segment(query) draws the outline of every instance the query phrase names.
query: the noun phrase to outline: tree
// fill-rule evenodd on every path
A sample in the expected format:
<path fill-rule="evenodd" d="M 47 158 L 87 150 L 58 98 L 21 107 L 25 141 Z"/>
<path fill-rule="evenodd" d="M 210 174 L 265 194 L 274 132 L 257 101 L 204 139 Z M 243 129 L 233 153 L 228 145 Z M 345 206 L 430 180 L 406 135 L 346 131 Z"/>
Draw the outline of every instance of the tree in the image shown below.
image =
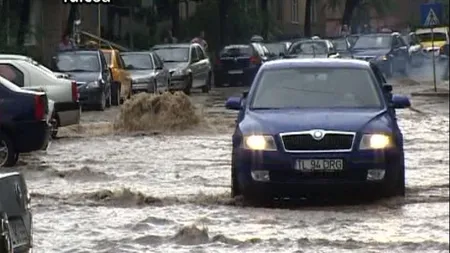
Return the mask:
<path fill-rule="evenodd" d="M 29 29 L 28 25 L 29 23 L 30 17 L 30 13 L 31 1 L 29 0 L 23 0 L 22 3 L 20 13 L 20 20 L 18 29 L 17 34 L 17 38 L 16 45 L 19 46 L 23 46 L 25 41 L 25 37 Z"/>
<path fill-rule="evenodd" d="M 268 0 L 260 0 L 261 11 L 263 20 L 262 25 L 262 27 L 261 36 L 266 39 L 268 37 L 269 27 L 269 19 L 268 4 Z"/>

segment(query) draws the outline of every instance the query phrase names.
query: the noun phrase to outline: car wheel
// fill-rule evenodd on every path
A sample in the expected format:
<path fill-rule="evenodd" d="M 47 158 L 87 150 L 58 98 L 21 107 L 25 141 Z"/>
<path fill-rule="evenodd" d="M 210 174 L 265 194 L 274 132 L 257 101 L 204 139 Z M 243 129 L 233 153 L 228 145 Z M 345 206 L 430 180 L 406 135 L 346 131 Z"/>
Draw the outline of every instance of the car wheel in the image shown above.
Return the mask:
<path fill-rule="evenodd" d="M 396 168 L 395 170 L 386 172 L 386 179 L 384 183 L 383 188 L 381 192 L 382 197 L 388 198 L 398 196 L 404 196 L 405 192 L 405 183 L 404 168 Z"/>
<path fill-rule="evenodd" d="M 231 197 L 233 198 L 237 196 L 241 195 L 241 193 L 239 189 L 239 184 L 238 182 L 236 173 L 234 168 L 232 166 L 231 173 Z"/>
<path fill-rule="evenodd" d="M 104 92 L 102 92 L 98 107 L 96 108 L 100 111 L 104 111 L 106 108 L 106 96 Z"/>
<path fill-rule="evenodd" d="M 183 90 L 183 91 L 186 95 L 190 95 L 191 93 L 192 84 L 193 80 L 192 75 L 189 75 L 188 80 L 186 86 Z"/>
<path fill-rule="evenodd" d="M 113 106 L 117 106 L 121 104 L 120 87 L 121 87 L 120 82 L 113 82 L 111 89 L 111 96 L 112 104 Z"/>
<path fill-rule="evenodd" d="M 105 104 L 106 108 L 107 108 L 111 107 L 112 101 L 112 88 L 111 86 L 109 93 L 109 94 L 106 100 Z"/>
<path fill-rule="evenodd" d="M 211 72 L 209 72 L 208 75 L 207 80 L 206 78 L 205 84 L 202 88 L 202 92 L 204 93 L 208 93 L 210 91 L 211 85 Z"/>
<path fill-rule="evenodd" d="M 0 133 L 0 167 L 11 167 L 15 165 L 18 159 L 17 152 L 15 152 L 13 143 L 12 142 L 9 137 L 8 137 L 4 134 Z"/>
<path fill-rule="evenodd" d="M 9 223 L 7 214 L 3 212 L 1 215 L 0 220 L 0 252 L 3 253 L 12 253 L 14 252 L 11 234 L 11 231 Z"/>
<path fill-rule="evenodd" d="M 51 138 L 54 139 L 57 137 L 59 124 L 58 118 L 54 115 L 53 115 L 50 122 L 51 128 Z"/>

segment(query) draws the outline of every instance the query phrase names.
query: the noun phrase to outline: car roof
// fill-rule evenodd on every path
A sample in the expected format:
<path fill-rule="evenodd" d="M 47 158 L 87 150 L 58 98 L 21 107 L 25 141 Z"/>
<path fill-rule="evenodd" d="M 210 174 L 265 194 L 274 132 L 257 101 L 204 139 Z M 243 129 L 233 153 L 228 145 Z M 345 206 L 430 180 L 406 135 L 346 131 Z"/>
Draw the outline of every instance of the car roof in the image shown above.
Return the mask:
<path fill-rule="evenodd" d="M 158 48 L 188 48 L 192 45 L 197 43 L 179 43 L 177 44 L 163 44 L 155 45 L 153 48 L 153 49 Z"/>
<path fill-rule="evenodd" d="M 17 60 L 29 60 L 32 58 L 27 56 L 22 55 L 8 54 L 0 54 L 0 59 L 4 59 Z"/>
<path fill-rule="evenodd" d="M 359 60 L 349 59 L 338 59 L 328 58 L 324 59 L 318 58 L 312 58 L 308 59 L 283 59 L 271 61 L 263 64 L 262 69 L 283 69 L 295 67 L 296 68 L 300 68 L 304 67 L 307 68 L 321 67 L 342 68 L 351 68 L 366 69 L 370 69 L 370 65 L 368 62 Z"/>
<path fill-rule="evenodd" d="M 120 55 L 129 55 L 144 54 L 151 54 L 154 52 L 148 51 L 131 51 L 127 52 L 121 52 Z"/>

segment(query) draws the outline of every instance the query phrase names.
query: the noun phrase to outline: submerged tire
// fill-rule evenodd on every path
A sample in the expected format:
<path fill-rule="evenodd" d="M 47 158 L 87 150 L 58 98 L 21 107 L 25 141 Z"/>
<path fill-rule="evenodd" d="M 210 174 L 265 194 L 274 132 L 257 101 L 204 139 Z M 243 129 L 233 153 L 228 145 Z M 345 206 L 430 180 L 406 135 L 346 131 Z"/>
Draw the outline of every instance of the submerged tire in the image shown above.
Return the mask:
<path fill-rule="evenodd" d="M 11 140 L 6 134 L 2 133 L 0 133 L 0 167 L 11 167 L 15 165 L 17 161 L 17 153 L 15 150 L 14 145 Z"/>

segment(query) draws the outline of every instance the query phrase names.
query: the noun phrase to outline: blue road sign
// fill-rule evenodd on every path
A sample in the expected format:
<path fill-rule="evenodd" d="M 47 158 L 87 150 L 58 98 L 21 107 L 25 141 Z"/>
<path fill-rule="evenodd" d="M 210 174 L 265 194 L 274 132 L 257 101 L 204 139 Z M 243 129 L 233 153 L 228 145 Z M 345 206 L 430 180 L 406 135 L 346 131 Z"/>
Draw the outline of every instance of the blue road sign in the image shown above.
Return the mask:
<path fill-rule="evenodd" d="M 441 3 L 430 3 L 426 4 L 421 4 L 420 7 L 421 20 L 421 24 L 426 27 L 433 27 L 437 26 L 441 24 L 443 20 L 443 7 Z"/>

